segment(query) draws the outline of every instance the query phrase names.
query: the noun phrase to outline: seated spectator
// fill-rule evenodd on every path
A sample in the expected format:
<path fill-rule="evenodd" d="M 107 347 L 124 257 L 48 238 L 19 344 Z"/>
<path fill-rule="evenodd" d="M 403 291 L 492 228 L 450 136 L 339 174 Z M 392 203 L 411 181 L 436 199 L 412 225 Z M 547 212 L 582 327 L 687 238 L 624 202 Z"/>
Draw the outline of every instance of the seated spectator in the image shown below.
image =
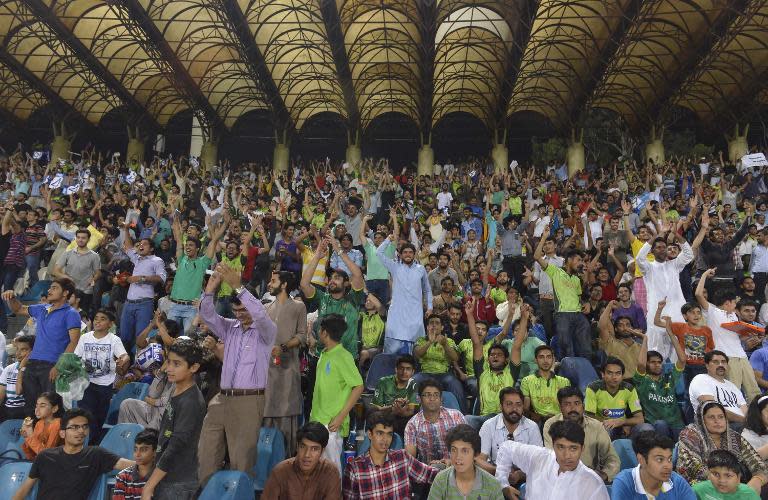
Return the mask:
<path fill-rule="evenodd" d="M 747 485 L 741 482 L 742 466 L 737 456 L 726 450 L 713 450 L 707 460 L 708 480 L 694 484 L 693 490 L 699 500 L 724 500 L 728 499 L 751 500 L 758 500 L 761 496 Z"/>
<path fill-rule="evenodd" d="M 635 338 L 643 339 L 645 334 L 634 327 L 630 318 L 621 316 L 611 321 L 612 314 L 618 307 L 618 302 L 610 301 L 602 311 L 598 324 L 599 336 L 599 346 L 610 357 L 618 358 L 623 362 L 625 369 L 624 375 L 626 380 L 630 380 L 636 371 L 638 355 L 640 347 Z"/>
<path fill-rule="evenodd" d="M 351 460 L 345 467 L 342 487 L 344 500 L 385 499 L 390 500 L 407 500 L 411 498 L 411 482 L 422 484 L 431 484 L 438 472 L 437 468 L 430 466 L 415 458 L 412 452 L 404 450 L 389 450 L 393 437 L 393 420 L 391 415 L 384 412 L 375 412 L 368 417 L 366 428 L 371 445 L 367 453 Z M 437 386 L 427 386 L 428 391 L 437 389 Z"/>
<path fill-rule="evenodd" d="M 608 432 L 599 421 L 584 414 L 584 404 L 583 397 L 578 388 L 574 387 L 567 387 L 559 390 L 557 396 L 560 409 L 560 413 L 547 420 L 543 429 L 543 440 L 546 447 L 552 449 L 553 444 L 549 432 L 552 425 L 559 421 L 568 420 L 576 423 L 583 428 L 586 436 L 581 455 L 582 462 L 588 467 L 593 470 L 602 478 L 605 483 L 610 483 L 619 471 L 620 463 L 619 458 L 613 446 Z"/>
<path fill-rule="evenodd" d="M 518 389 L 513 387 L 506 387 L 499 392 L 501 413 L 484 422 L 480 430 L 481 448 L 476 460 L 477 464 L 486 471 L 495 475 L 496 469 L 496 460 L 499 448 L 505 441 L 510 440 L 538 446 L 544 446 L 539 428 L 536 423 L 527 418 L 523 414 L 524 405 L 522 392 Z M 525 483 L 525 476 L 520 470 L 515 468 L 510 474 L 509 483 L 514 486 Z"/>
<path fill-rule="evenodd" d="M 112 496 L 112 500 L 141 500 L 144 486 L 155 466 L 156 450 L 158 442 L 158 432 L 154 429 L 148 428 L 138 433 L 135 438 L 134 445 L 134 457 L 135 465 L 126 468 L 118 473 Z"/>
<path fill-rule="evenodd" d="M 450 451 L 451 466 L 437 474 L 431 486 L 428 500 L 455 500 L 468 498 L 489 499 L 502 498 L 501 486 L 495 477 L 476 465 L 476 460 L 480 453 L 481 440 L 476 430 L 467 425 L 458 425 L 448 432 L 446 439 L 446 443 Z"/>
<path fill-rule="evenodd" d="M 157 375 L 152 381 L 150 385 L 146 396 L 143 401 L 130 398 L 125 400 L 121 403 L 118 415 L 118 423 L 137 423 L 149 428 L 159 428 L 163 410 L 170 399 L 173 391 L 173 384 L 169 382 L 164 367 L 157 369 Z"/>
<path fill-rule="evenodd" d="M 415 359 L 410 355 L 402 355 L 397 359 L 396 364 L 395 374 L 382 377 L 377 384 L 370 407 L 378 411 L 388 411 L 393 415 L 395 432 L 402 436 L 408 421 L 415 413 L 418 403 L 416 391 L 416 385 L 412 380 L 416 364 Z"/>
<path fill-rule="evenodd" d="M 758 396 L 750 403 L 747 411 L 744 429 L 742 431 L 742 435 L 752 446 L 764 461 L 768 458 L 768 411 L 764 411 L 768 404 L 768 396 Z"/>
<path fill-rule="evenodd" d="M 736 308 L 736 314 L 740 322 L 746 323 L 761 330 L 741 337 L 742 345 L 749 359 L 756 350 L 763 347 L 765 339 L 765 324 L 756 321 L 758 304 L 753 300 L 744 298 L 740 298 Z"/>
<path fill-rule="evenodd" d="M 524 398 L 524 404 L 526 415 L 542 427 L 545 421 L 559 412 L 559 408 L 557 404 L 557 393 L 562 388 L 570 386 L 570 381 L 566 378 L 555 374 L 553 369 L 555 359 L 553 349 L 545 344 L 535 348 L 535 358 L 537 366 L 537 371 L 523 378 L 520 385 Z"/>
<path fill-rule="evenodd" d="M 640 400 L 646 422 L 652 425 L 657 433 L 663 436 L 670 436 L 676 440 L 680 431 L 684 426 L 679 408 L 677 404 L 676 387 L 685 366 L 685 354 L 682 347 L 670 330 L 671 321 L 669 317 L 665 317 L 667 331 L 678 358 L 673 369 L 667 373 L 663 373 L 663 362 L 662 355 L 656 351 L 648 351 L 648 339 L 644 335 L 637 362 L 637 370 L 632 380 Z M 659 309 L 663 308 L 660 302 Z"/>
<path fill-rule="evenodd" d="M 600 421 L 609 433 L 612 439 L 626 438 L 631 432 L 637 432 L 650 429 L 644 423 L 644 416 L 637 392 L 631 384 L 623 380 L 625 372 L 624 364 L 619 358 L 609 357 L 602 366 L 602 379 L 591 383 L 587 387 L 585 401 L 585 410 L 588 415 Z"/>
<path fill-rule="evenodd" d="M 684 349 L 686 360 L 684 372 L 686 384 L 690 384 L 694 376 L 707 372 L 704 361 L 705 353 L 713 350 L 715 345 L 710 328 L 706 326 L 701 326 L 702 313 L 699 304 L 687 303 L 681 307 L 681 312 L 686 322 L 682 323 L 673 322 L 667 326 L 668 322 L 663 319 L 661 315 L 663 309 L 662 302 L 666 305 L 666 301 L 660 301 L 655 314 L 654 322 L 657 327 L 668 328 L 677 339 L 677 343 Z"/>
<path fill-rule="evenodd" d="M 35 420 L 28 417 L 24 421 L 20 433 L 24 440 L 21 446 L 28 460 L 32 460 L 44 450 L 61 445 L 60 427 L 64 409 L 62 397 L 57 392 L 45 392 L 38 397 L 35 409 Z"/>
<path fill-rule="evenodd" d="M 416 340 L 413 353 L 416 359 L 420 362 L 422 371 L 416 374 L 414 378 L 417 384 L 428 378 L 440 381 L 443 389 L 452 392 L 456 397 L 463 412 L 466 405 L 464 390 L 460 381 L 451 373 L 450 369 L 454 362 L 458 360 L 458 351 L 455 343 L 443 334 L 442 318 L 432 313 L 427 319 L 427 335 Z"/>
<path fill-rule="evenodd" d="M 695 413 L 702 402 L 711 400 L 718 401 L 726 410 L 726 414 L 729 422 L 739 423 L 744 422 L 747 409 L 747 404 L 742 393 L 736 385 L 726 378 L 729 362 L 729 358 L 722 351 L 714 350 L 706 353 L 704 359 L 707 373 L 698 375 L 692 380 L 688 387 L 690 402 Z"/>
<path fill-rule="evenodd" d="M 364 312 L 360 315 L 361 323 L 361 334 L 362 346 L 358 363 L 361 370 L 366 366 L 369 361 L 382 351 L 382 345 L 383 337 L 386 321 L 386 309 L 374 294 L 368 292 L 364 305 Z"/>
<path fill-rule="evenodd" d="M 617 306 L 612 310 L 611 320 L 614 321 L 621 317 L 629 318 L 632 324 L 641 331 L 647 330 L 646 315 L 642 308 L 637 303 L 632 300 L 632 285 L 629 283 L 623 283 L 617 286 Z"/>
<path fill-rule="evenodd" d="M 715 401 L 705 400 L 697 409 L 694 422 L 686 427 L 680 434 L 680 440 L 677 470 L 688 482 L 692 484 L 709 479 L 709 472 L 706 464 L 712 452 L 719 449 L 729 451 L 738 457 L 741 465 L 749 471 L 752 477 L 747 484 L 758 493 L 763 485 L 768 481 L 768 469 L 765 463 L 746 439 L 732 429 L 728 424 L 725 406 Z"/>
<path fill-rule="evenodd" d="M 25 500 L 39 480 L 38 499 L 45 499 L 87 500 L 93 486 L 100 475 L 116 469 L 121 470 L 135 465 L 134 461 L 120 457 L 100 447 L 84 445 L 90 426 L 91 415 L 86 410 L 78 408 L 69 410 L 61 417 L 61 429 L 58 433 L 63 440 L 63 446 L 44 450 L 35 458 L 28 477 L 14 495 L 12 500 Z"/>
<path fill-rule="evenodd" d="M 338 474 L 338 469 L 336 465 L 323 457 L 323 452 L 328 443 L 329 433 L 325 426 L 317 422 L 308 422 L 297 433 L 297 453 L 296 457 L 289 458 L 276 465 L 270 474 L 260 498 L 264 500 L 338 500 L 341 496 L 341 484 Z"/>
<path fill-rule="evenodd" d="M 23 335 L 15 338 L 13 342 L 15 349 L 15 362 L 10 364 L 4 368 L 0 374 L 0 407 L 0 422 L 12 419 L 23 419 L 25 416 L 25 404 L 24 397 L 20 390 L 22 383 L 21 378 L 19 374 L 26 365 L 26 361 L 34 345 L 35 337 L 31 335 Z"/>
<path fill-rule="evenodd" d="M 622 470 L 614 480 L 611 490 L 611 499 L 616 500 L 647 500 L 651 497 L 655 500 L 695 500 L 695 494 L 685 479 L 673 470 L 673 462 L 672 458 L 674 443 L 672 439 L 665 435 L 660 435 L 652 431 L 645 431 L 637 434 L 633 439 L 632 443 L 639 464 L 635 468 Z"/>
<path fill-rule="evenodd" d="M 584 465 L 580 459 L 585 442 L 585 433 L 583 428 L 574 421 L 557 421 L 547 430 L 554 448 L 550 449 L 516 442 L 511 440 L 507 441 L 500 447 L 497 464 L 496 478 L 500 482 L 506 496 L 514 499 L 520 492 L 508 484 L 508 477 L 514 463 L 526 476 L 526 498 L 536 499 L 575 498 L 589 500 L 605 500 L 609 498 L 604 482 L 594 471 Z"/>
<path fill-rule="evenodd" d="M 404 439 L 405 449 L 410 455 L 427 464 L 440 463 L 448 464 L 448 450 L 445 443 L 445 436 L 450 429 L 457 425 L 466 423 L 463 415 L 460 411 L 442 407 L 442 387 L 436 380 L 426 379 L 418 385 L 421 410 L 410 419 L 405 429 Z"/>

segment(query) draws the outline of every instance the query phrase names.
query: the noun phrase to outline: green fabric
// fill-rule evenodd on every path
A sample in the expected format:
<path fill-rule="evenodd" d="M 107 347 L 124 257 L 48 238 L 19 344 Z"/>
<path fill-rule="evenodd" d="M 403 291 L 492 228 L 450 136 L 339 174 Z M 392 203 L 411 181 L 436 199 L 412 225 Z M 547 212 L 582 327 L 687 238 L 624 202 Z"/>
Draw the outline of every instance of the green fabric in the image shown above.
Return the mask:
<path fill-rule="evenodd" d="M 462 363 L 465 368 L 465 374 L 469 377 L 474 377 L 473 358 L 473 345 L 471 339 L 462 339 L 457 346 L 457 350 L 459 357 L 460 362 Z"/>
<path fill-rule="evenodd" d="M 499 288 L 492 288 L 489 295 L 490 299 L 493 301 L 494 305 L 498 306 L 500 304 L 507 301 L 507 296 L 506 291 Z"/>
<path fill-rule="evenodd" d="M 244 265 L 244 259 L 242 255 L 238 253 L 233 259 L 229 259 L 226 254 L 222 253 L 220 259 L 221 263 L 231 268 L 242 272 Z M 219 291 L 217 295 L 219 297 L 226 297 L 231 295 L 234 290 L 231 286 L 222 280 Z"/>
<path fill-rule="evenodd" d="M 531 399 L 531 405 L 534 411 L 541 416 L 548 417 L 559 413 L 560 411 L 557 395 L 559 389 L 570 386 L 570 382 L 567 378 L 553 374 L 549 379 L 545 379 L 537 373 L 533 373 L 524 377 L 521 382 L 521 389 L 524 395 Z"/>
<path fill-rule="evenodd" d="M 58 372 L 55 382 L 55 389 L 57 393 L 69 392 L 71 383 L 76 379 L 84 377 L 87 381 L 88 375 L 82 361 L 78 356 L 73 353 L 62 353 L 55 366 Z"/>
<path fill-rule="evenodd" d="M 508 198 L 508 204 L 509 210 L 512 215 L 522 215 L 522 198 L 518 196 Z"/>
<path fill-rule="evenodd" d="M 316 303 L 318 312 L 318 321 L 315 323 L 319 325 L 319 320 L 330 314 L 339 314 L 346 319 L 347 328 L 341 339 L 341 343 L 352 355 L 356 360 L 358 357 L 358 325 L 361 305 L 364 301 L 364 294 L 362 290 L 356 291 L 351 289 L 340 299 L 334 299 L 331 295 L 324 291 L 315 289 L 315 294 L 307 299 L 311 303 Z"/>
<path fill-rule="evenodd" d="M 475 465 L 475 482 L 473 488 L 469 494 L 465 496 L 461 493 L 456 484 L 454 467 L 452 466 L 437 474 L 430 488 L 429 493 L 428 500 L 459 500 L 476 499 L 481 500 L 490 499 L 495 500 L 504 498 L 500 484 L 493 475 L 483 470 L 479 467 Z"/>
<path fill-rule="evenodd" d="M 327 426 L 343 408 L 353 388 L 363 384 L 360 373 L 353 357 L 342 345 L 338 344 L 329 350 L 323 350 L 318 361 L 316 377 L 314 388 L 312 406 L 309 420 L 318 422 Z M 341 436 L 347 436 L 349 432 L 349 415 L 346 415 L 340 431 Z"/>
<path fill-rule="evenodd" d="M 655 381 L 646 374 L 642 375 L 636 372 L 633 376 L 633 382 L 642 405 L 646 422 L 652 423 L 658 420 L 666 421 L 670 427 L 679 429 L 684 427 L 677 401 L 675 388 L 683 372 L 674 367 L 669 373 L 663 374 L 659 380 Z"/>
<path fill-rule="evenodd" d="M 478 390 L 480 401 L 480 414 L 483 415 L 495 414 L 501 411 L 499 396 L 499 392 L 506 387 L 513 387 L 515 383 L 514 377 L 506 367 L 502 372 L 498 374 L 488 369 L 484 370 L 478 381 Z"/>
<path fill-rule="evenodd" d="M 170 297 L 177 300 L 191 301 L 199 299 L 202 289 L 202 285 L 206 271 L 210 266 L 213 261 L 205 255 L 200 255 L 194 259 L 190 259 L 184 252 L 178 262 Z"/>
<path fill-rule="evenodd" d="M 538 367 L 535 362 L 535 350 L 538 346 L 546 344 L 538 338 L 529 334 L 521 348 L 521 363 L 520 376 L 524 377 L 537 371 Z M 508 352 L 511 352 L 513 342 L 510 338 L 501 343 L 507 347 Z"/>
<path fill-rule="evenodd" d="M 553 265 L 547 265 L 545 272 L 551 279 L 559 303 L 558 312 L 581 312 L 581 305 L 580 298 L 582 291 L 581 280 L 578 275 L 570 275 L 560 268 Z"/>
<path fill-rule="evenodd" d="M 446 355 L 443 347 L 439 344 L 435 343 L 430 346 L 425 353 L 419 360 L 423 373 L 442 374 L 447 373 L 451 364 Z M 455 342 L 451 339 L 447 339 L 447 347 L 459 353 Z M 428 342 L 426 337 L 420 337 L 416 342 L 415 347 L 420 347 Z"/>
<path fill-rule="evenodd" d="M 389 280 L 389 273 L 376 254 L 377 247 L 373 243 L 368 240 L 366 240 L 363 246 L 365 252 L 367 264 L 366 267 L 366 280 Z M 388 257 L 393 258 L 395 254 L 395 245 L 389 245 L 384 254 Z"/>
<path fill-rule="evenodd" d="M 627 418 L 642 410 L 637 392 L 633 386 L 626 382 L 621 382 L 616 393 L 612 395 L 607 391 L 605 382 L 598 380 L 588 385 L 586 390 L 584 407 L 586 413 L 600 421 L 621 418 Z"/>
<path fill-rule="evenodd" d="M 370 314 L 366 313 L 361 314 L 362 324 L 362 345 L 364 349 L 379 347 L 383 333 L 385 328 L 385 324 L 381 317 L 378 313 Z"/>
<path fill-rule="evenodd" d="M 710 481 L 698 482 L 691 487 L 699 500 L 759 500 L 760 496 L 746 484 L 740 483 L 736 492 L 724 494 L 717 491 Z"/>
<path fill-rule="evenodd" d="M 389 375 L 381 378 L 377 384 L 372 402 L 376 406 L 382 407 L 391 405 L 395 399 L 405 398 L 409 403 L 418 404 L 415 384 L 408 384 L 403 388 L 398 388 L 396 384 L 395 375 Z"/>

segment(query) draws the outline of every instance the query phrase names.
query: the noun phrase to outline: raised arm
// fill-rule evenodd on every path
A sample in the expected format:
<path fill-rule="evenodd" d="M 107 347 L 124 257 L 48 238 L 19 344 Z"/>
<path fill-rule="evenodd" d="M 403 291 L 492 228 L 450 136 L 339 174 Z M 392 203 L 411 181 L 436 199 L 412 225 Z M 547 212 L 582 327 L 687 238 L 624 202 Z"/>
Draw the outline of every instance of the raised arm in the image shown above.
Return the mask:
<path fill-rule="evenodd" d="M 362 271 L 360 267 L 350 258 L 346 252 L 342 251 L 339 241 L 335 238 L 330 240 L 335 252 L 337 253 L 350 271 L 350 283 L 352 290 L 357 291 L 363 290 L 365 285 Z"/>
<path fill-rule="evenodd" d="M 539 241 L 534 252 L 534 258 L 539 264 L 543 272 L 548 266 L 548 262 L 543 257 L 543 248 L 546 238 L 542 237 Z M 548 223 L 543 234 L 548 234 L 550 229 L 550 225 Z"/>
<path fill-rule="evenodd" d="M 618 306 L 618 302 L 612 299 L 606 306 L 600 316 L 598 323 L 598 329 L 601 344 L 607 344 L 614 336 L 614 328 L 611 317 L 613 312 Z"/>
<path fill-rule="evenodd" d="M 300 288 L 306 299 L 311 299 L 315 294 L 315 288 L 311 281 L 320 260 L 327 255 L 328 249 L 328 239 L 321 239 L 316 248 L 313 257 L 309 262 L 306 270 L 302 273 L 302 277 L 300 283 Z"/>
<path fill-rule="evenodd" d="M 703 311 L 707 311 L 709 306 L 708 299 L 704 296 L 705 290 L 705 285 L 707 279 L 715 274 L 717 268 L 710 268 L 703 273 L 697 285 L 695 292 L 695 296 L 700 306 Z"/>
<path fill-rule="evenodd" d="M 512 349 L 510 355 L 510 361 L 513 366 L 519 366 L 521 363 L 521 354 L 522 346 L 528 336 L 528 327 L 531 310 L 529 304 L 523 304 L 521 307 L 521 312 L 518 326 L 519 332 L 514 337 Z M 508 320 L 510 315 L 512 314 L 508 314 Z"/>

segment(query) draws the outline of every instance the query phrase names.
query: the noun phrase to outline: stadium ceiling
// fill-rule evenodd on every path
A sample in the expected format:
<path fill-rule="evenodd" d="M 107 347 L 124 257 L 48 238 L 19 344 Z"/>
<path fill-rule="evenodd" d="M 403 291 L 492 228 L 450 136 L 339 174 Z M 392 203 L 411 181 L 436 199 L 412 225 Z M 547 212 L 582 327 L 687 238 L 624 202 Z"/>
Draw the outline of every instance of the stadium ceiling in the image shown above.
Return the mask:
<path fill-rule="evenodd" d="M 687 108 L 705 122 L 734 121 L 757 104 L 768 102 L 768 0 L 92 0 L 0 0 L 0 110 L 20 123 L 44 105 L 62 116 L 75 116 L 97 125 L 105 114 L 117 108 L 159 130 L 178 112 L 191 109 L 209 130 L 226 131 L 246 112 L 260 109 L 270 114 L 277 130 L 299 130 L 313 115 L 328 112 L 340 115 L 352 131 L 361 131 L 383 113 L 397 112 L 413 119 L 425 137 L 440 119 L 456 111 L 477 116 L 490 129 L 503 129 L 516 112 L 537 112 L 563 131 L 577 124 L 591 107 L 613 110 L 639 131 L 659 121 L 674 106 Z"/>

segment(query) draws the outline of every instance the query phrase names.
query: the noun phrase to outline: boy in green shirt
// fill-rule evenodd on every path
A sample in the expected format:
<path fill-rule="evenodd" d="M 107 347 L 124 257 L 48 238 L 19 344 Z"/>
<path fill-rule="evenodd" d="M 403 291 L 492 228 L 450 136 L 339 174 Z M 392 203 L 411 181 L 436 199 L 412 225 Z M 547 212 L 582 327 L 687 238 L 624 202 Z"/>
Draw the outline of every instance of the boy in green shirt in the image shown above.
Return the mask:
<path fill-rule="evenodd" d="M 377 384 L 370 406 L 372 411 L 390 411 L 394 418 L 394 431 L 402 437 L 408 420 L 415 414 L 418 404 L 416 384 L 412 378 L 415 371 L 416 362 L 413 356 L 405 354 L 397 358 L 395 374 L 382 377 Z"/>
<path fill-rule="evenodd" d="M 585 397 L 585 411 L 587 415 L 601 421 L 613 440 L 627 437 L 634 426 L 644 425 L 644 417 L 637 393 L 633 386 L 623 380 L 625 368 L 621 360 L 614 357 L 608 357 L 603 366 L 602 373 L 602 380 L 595 381 L 587 386 Z M 642 427 L 636 431 L 653 430 L 652 425 L 647 428 Z"/>
<path fill-rule="evenodd" d="M 381 352 L 382 337 L 385 329 L 385 319 L 386 311 L 374 293 L 368 293 L 364 305 L 365 312 L 360 315 L 361 321 L 362 347 L 358 364 L 362 370 L 368 360 L 372 360 L 377 354 Z"/>
<path fill-rule="evenodd" d="M 757 500 L 761 497 L 746 484 L 741 483 L 741 469 L 739 460 L 734 454 L 727 450 L 718 449 L 711 452 L 707 460 L 707 464 L 709 480 L 693 484 L 693 490 L 699 500 Z"/>
<path fill-rule="evenodd" d="M 550 417 L 559 413 L 560 409 L 557 398 L 557 393 L 561 388 L 570 386 L 570 382 L 567 378 L 556 375 L 553 370 L 554 364 L 554 352 L 550 346 L 540 345 L 535 350 L 535 358 L 538 369 L 535 373 L 525 376 L 521 382 L 521 389 L 524 395 L 524 409 L 528 418 L 541 425 Z"/>

